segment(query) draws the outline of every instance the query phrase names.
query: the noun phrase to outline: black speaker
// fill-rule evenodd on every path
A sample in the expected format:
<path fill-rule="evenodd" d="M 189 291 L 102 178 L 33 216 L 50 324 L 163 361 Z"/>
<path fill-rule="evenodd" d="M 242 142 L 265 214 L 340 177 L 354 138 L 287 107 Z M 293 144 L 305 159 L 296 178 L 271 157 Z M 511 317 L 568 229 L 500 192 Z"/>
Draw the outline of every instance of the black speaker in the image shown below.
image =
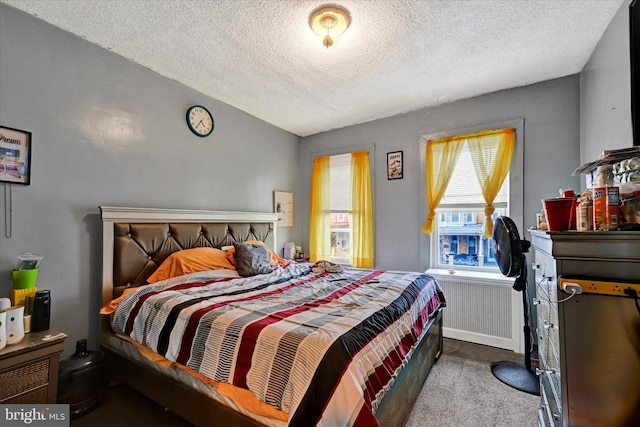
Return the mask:
<path fill-rule="evenodd" d="M 31 321 L 31 332 L 36 332 L 48 330 L 50 327 L 50 315 L 51 303 L 50 290 L 38 290 L 35 295 L 33 305 L 33 311 Z"/>

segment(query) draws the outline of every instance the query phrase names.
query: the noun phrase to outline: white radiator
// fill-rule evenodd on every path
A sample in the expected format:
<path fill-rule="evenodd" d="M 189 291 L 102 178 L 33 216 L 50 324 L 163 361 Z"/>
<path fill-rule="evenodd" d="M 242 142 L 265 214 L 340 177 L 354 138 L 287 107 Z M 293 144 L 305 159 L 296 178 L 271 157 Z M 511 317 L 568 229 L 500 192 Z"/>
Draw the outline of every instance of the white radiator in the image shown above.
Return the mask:
<path fill-rule="evenodd" d="M 459 271 L 454 274 L 450 274 L 445 271 L 441 275 L 430 271 L 426 272 L 435 277 L 442 288 L 447 302 L 443 317 L 443 333 L 445 337 L 512 350 L 522 354 L 522 311 L 521 304 L 522 295 L 511 288 L 515 279 L 501 278 L 484 278 L 472 277 Z"/>

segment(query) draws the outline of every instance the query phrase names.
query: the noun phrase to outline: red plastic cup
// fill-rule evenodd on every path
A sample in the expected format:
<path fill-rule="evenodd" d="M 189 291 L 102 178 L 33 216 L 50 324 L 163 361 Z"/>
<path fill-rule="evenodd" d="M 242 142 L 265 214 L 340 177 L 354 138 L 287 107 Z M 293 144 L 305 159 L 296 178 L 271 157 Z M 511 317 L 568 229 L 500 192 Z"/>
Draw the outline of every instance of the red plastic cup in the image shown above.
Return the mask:
<path fill-rule="evenodd" d="M 552 198 L 550 199 L 542 199 L 542 203 L 546 218 L 549 231 L 565 231 L 569 229 L 571 225 L 571 212 L 574 207 L 574 198 Z"/>

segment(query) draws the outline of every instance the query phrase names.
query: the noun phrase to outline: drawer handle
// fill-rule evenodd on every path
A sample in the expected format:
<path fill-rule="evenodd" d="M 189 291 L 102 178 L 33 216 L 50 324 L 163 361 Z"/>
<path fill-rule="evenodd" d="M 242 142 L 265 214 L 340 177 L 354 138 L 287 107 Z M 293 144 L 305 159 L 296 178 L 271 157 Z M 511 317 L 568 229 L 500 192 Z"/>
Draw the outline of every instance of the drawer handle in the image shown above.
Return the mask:
<path fill-rule="evenodd" d="M 554 324 L 553 323 L 549 323 L 547 320 L 543 320 L 542 322 L 545 329 L 552 329 L 554 328 Z"/>

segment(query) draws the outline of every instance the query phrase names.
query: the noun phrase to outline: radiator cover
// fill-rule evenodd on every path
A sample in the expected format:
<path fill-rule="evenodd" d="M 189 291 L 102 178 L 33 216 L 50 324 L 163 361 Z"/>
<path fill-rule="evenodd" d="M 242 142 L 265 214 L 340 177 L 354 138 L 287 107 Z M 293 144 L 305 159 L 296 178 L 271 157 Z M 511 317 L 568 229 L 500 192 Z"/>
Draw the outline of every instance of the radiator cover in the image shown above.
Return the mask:
<path fill-rule="evenodd" d="M 471 277 L 467 275 L 457 274 L 434 274 L 429 272 L 440 284 L 447 300 L 447 307 L 444 311 L 443 324 L 443 335 L 448 338 L 452 338 L 506 349 L 521 353 L 521 309 L 518 304 L 518 293 L 512 289 L 513 279 L 504 280 Z"/>

